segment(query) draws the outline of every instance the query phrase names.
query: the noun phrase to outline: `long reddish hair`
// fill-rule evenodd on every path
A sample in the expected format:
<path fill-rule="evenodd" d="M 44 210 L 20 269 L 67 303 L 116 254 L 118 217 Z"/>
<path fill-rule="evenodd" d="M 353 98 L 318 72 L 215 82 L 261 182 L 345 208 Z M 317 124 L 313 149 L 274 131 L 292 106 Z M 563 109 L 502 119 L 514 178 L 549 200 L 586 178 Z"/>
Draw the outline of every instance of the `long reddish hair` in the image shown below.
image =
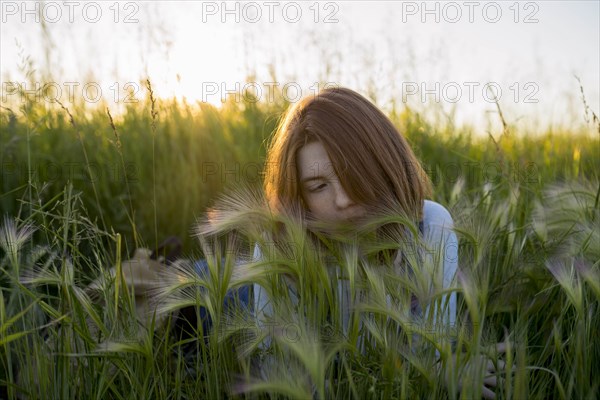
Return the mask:
<path fill-rule="evenodd" d="M 415 221 L 421 220 L 424 199 L 431 195 L 431 182 L 406 140 L 389 119 L 374 104 L 353 90 L 338 87 L 325 89 L 315 95 L 307 97 L 290 107 L 282 119 L 268 149 L 264 180 L 265 196 L 272 210 L 279 213 L 306 211 L 306 205 L 303 199 L 296 162 L 298 151 L 306 144 L 313 141 L 320 141 L 326 150 L 341 184 L 348 195 L 359 204 L 380 209 L 398 210 Z"/>

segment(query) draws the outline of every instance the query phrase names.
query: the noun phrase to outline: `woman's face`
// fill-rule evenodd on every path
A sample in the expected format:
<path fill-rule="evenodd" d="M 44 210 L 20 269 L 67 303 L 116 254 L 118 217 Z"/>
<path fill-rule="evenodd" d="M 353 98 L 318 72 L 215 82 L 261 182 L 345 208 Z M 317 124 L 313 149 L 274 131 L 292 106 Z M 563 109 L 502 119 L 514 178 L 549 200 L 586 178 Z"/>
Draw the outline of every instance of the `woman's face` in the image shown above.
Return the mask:
<path fill-rule="evenodd" d="M 320 141 L 305 144 L 299 151 L 297 157 L 297 165 L 301 191 L 306 204 L 315 219 L 322 221 L 340 222 L 351 220 L 364 215 L 365 211 L 364 207 L 354 202 L 347 194 L 340 183 L 326 150 Z"/>

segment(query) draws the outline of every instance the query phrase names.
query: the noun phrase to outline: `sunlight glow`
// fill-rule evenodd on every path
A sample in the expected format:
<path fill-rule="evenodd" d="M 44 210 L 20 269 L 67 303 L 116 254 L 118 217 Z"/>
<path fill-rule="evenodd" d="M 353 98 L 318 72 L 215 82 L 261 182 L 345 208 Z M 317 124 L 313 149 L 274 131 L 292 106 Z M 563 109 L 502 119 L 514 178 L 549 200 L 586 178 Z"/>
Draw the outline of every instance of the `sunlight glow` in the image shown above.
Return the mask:
<path fill-rule="evenodd" d="M 19 3 L 4 2 L 2 7 L 1 54 L 2 101 L 14 99 L 12 82 L 27 82 L 27 69 L 47 72 L 62 90 L 61 100 L 68 102 L 67 89 L 74 81 L 79 85 L 74 92 L 90 103 L 97 101 L 92 89 L 101 92 L 101 98 L 118 110 L 130 91 L 136 100 L 144 96 L 144 82 L 149 77 L 157 97 L 186 99 L 190 103 L 203 102 L 218 106 L 233 92 L 241 90 L 249 79 L 262 86 L 275 80 L 280 87 L 287 83 L 298 85 L 302 96 L 318 83 L 329 82 L 352 87 L 372 97 L 385 110 L 402 103 L 440 120 L 452 119 L 457 124 L 468 123 L 478 127 L 482 133 L 498 122 L 492 91 L 501 95 L 500 104 L 512 121 L 532 126 L 581 123 L 582 104 L 576 77 L 581 78 L 589 106 L 597 112 L 600 105 L 599 27 L 597 2 L 556 2 L 500 4 L 501 12 L 496 21 L 483 12 L 488 2 L 483 2 L 470 16 L 460 3 L 451 11 L 445 3 L 431 2 L 423 10 L 418 2 L 365 2 L 308 3 L 278 2 L 272 10 L 268 4 L 236 2 L 194 2 L 143 2 L 99 3 L 99 20 L 92 23 L 80 9 L 75 10 L 72 23 L 65 8 L 58 19 L 61 4 L 40 5 L 41 22 L 35 23 L 34 2 L 24 12 Z M 291 22 L 298 9 L 299 18 Z M 28 56 L 33 64 L 28 68 Z"/>

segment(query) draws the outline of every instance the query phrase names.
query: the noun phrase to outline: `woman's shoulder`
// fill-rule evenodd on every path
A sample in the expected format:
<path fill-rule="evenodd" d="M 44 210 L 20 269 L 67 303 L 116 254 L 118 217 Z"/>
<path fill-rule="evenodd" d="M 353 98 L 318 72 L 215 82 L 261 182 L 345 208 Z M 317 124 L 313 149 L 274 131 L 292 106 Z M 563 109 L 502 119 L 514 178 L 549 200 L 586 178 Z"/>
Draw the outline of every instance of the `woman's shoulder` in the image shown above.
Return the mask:
<path fill-rule="evenodd" d="M 423 223 L 424 227 L 433 226 L 452 228 L 453 226 L 453 220 L 451 215 L 449 211 L 442 205 L 434 201 L 430 200 L 424 200 L 423 215 Z"/>

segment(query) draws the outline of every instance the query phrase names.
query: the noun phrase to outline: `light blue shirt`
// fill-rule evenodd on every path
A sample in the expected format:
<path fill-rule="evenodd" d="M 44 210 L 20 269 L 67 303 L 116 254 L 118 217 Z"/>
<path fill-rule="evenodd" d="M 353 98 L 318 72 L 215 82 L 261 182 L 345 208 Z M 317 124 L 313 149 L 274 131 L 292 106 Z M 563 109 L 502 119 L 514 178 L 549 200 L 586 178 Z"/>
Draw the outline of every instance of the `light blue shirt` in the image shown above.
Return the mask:
<path fill-rule="evenodd" d="M 431 285 L 439 287 L 440 281 L 442 289 L 449 289 L 457 271 L 458 263 L 458 243 L 456 235 L 453 230 L 453 221 L 448 211 L 442 205 L 425 199 L 423 213 L 423 224 L 422 239 L 424 247 L 421 256 L 423 260 L 422 264 L 427 271 L 421 271 L 430 275 Z M 253 288 L 254 298 L 254 314 L 259 325 L 273 312 L 266 290 L 255 283 Z M 435 307 L 433 320 L 437 321 L 437 311 L 442 310 L 442 321 L 446 327 L 454 327 L 456 319 L 456 295 L 454 291 L 443 296 L 440 303 L 440 307 Z M 339 280 L 338 291 L 340 296 L 349 296 L 347 281 Z M 350 310 L 346 310 L 342 316 L 342 324 L 345 334 L 347 333 Z M 257 244 L 254 251 L 254 259 L 258 260 L 262 257 Z M 430 308 L 425 304 L 425 318 L 429 316 Z M 270 338 L 265 338 L 264 346 L 270 346 Z M 350 300 L 341 299 L 345 302 Z"/>

